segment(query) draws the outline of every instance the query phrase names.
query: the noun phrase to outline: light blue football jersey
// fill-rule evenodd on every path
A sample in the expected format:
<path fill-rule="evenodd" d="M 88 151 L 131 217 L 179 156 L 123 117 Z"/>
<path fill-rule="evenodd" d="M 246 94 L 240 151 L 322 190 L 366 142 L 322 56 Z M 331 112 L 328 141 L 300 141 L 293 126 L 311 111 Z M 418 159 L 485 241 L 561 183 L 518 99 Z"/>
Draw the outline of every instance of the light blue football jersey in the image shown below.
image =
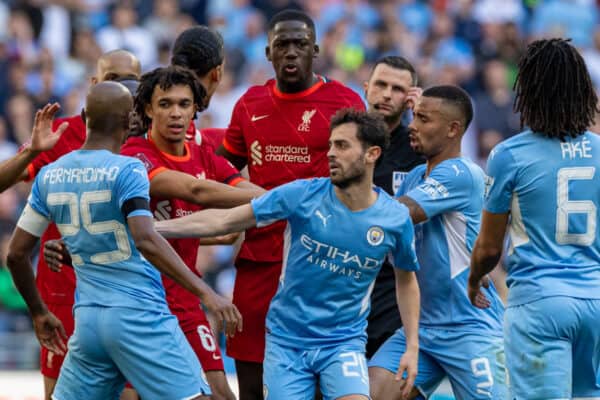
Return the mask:
<path fill-rule="evenodd" d="M 406 195 L 418 203 L 428 217 L 426 221 L 415 226 L 417 256 L 421 267 L 417 274 L 421 292 L 421 310 L 420 325 L 427 327 L 438 327 L 448 329 L 458 329 L 480 333 L 486 330 L 497 335 L 502 335 L 502 320 L 504 307 L 492 284 L 489 289 L 484 289 L 492 305 L 484 310 L 472 306 L 468 298 L 466 289 L 472 249 L 480 227 L 480 221 L 484 198 L 484 173 L 476 164 L 464 158 L 453 158 L 442 162 L 433 168 L 428 177 L 424 177 L 426 165 L 417 166 L 407 176 L 399 188 L 396 196 Z"/>
<path fill-rule="evenodd" d="M 576 138 L 567 138 L 562 142 L 530 131 L 526 131 L 497 145 L 490 154 L 488 161 L 488 192 L 484 209 L 492 213 L 511 213 L 509 231 L 511 244 L 508 254 L 508 267 L 509 305 L 520 305 L 551 296 L 567 296 L 592 299 L 600 299 L 600 238 L 598 234 L 598 208 L 600 204 L 600 137 L 590 131 Z"/>
<path fill-rule="evenodd" d="M 79 150 L 70 153 L 43 168 L 35 179 L 29 200 L 30 205 L 36 212 L 55 222 L 71 255 L 76 275 L 75 307 L 84 306 L 124 307 L 169 312 L 159 271 L 142 256 L 135 246 L 121 208 L 125 201 L 134 198 L 149 199 L 149 183 L 145 168 L 139 160 L 114 154 L 106 150 Z M 142 215 L 152 217 L 151 212 L 144 210 L 130 212 L 129 217 Z"/>
<path fill-rule="evenodd" d="M 287 227 L 284 234 L 283 266 L 279 286 L 268 311 L 266 325 L 271 339 L 283 345 L 305 347 L 351 343 L 364 347 L 366 340 L 367 317 L 370 306 L 370 295 L 375 278 L 386 256 L 390 254 L 396 267 L 409 271 L 418 270 L 418 264 L 414 248 L 414 237 L 413 226 L 407 208 L 378 188 L 373 189 L 378 193 L 377 201 L 366 210 L 352 211 L 339 201 L 329 178 L 300 180 L 278 187 L 251 202 L 258 226 L 264 226 L 277 220 L 287 220 Z"/>

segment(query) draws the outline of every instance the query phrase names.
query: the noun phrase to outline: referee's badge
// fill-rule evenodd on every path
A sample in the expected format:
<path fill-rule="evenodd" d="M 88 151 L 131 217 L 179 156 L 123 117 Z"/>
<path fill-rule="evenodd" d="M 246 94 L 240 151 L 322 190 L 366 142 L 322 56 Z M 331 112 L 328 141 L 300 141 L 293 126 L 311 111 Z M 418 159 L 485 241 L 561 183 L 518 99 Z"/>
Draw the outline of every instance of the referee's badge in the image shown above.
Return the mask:
<path fill-rule="evenodd" d="M 377 226 L 370 227 L 367 233 L 367 240 L 369 244 L 373 246 L 377 246 L 381 244 L 383 242 L 384 238 L 384 232 L 381 228 Z"/>

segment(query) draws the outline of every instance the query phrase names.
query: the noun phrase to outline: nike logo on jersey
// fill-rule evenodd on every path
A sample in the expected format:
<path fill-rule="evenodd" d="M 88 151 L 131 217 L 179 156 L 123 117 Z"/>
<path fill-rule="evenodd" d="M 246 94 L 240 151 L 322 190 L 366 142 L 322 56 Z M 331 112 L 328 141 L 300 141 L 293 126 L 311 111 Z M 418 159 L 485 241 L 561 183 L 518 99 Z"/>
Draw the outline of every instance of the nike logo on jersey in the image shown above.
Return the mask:
<path fill-rule="evenodd" d="M 252 122 L 256 122 L 257 121 L 268 117 L 269 116 L 267 113 L 266 115 L 262 115 L 258 116 L 252 115 L 251 120 Z"/>
<path fill-rule="evenodd" d="M 212 356 L 213 359 L 216 360 L 220 360 L 221 358 L 222 357 L 213 353 Z"/>
<path fill-rule="evenodd" d="M 315 215 L 321 219 L 324 226 L 325 227 L 327 227 L 327 222 L 329 217 L 330 219 L 331 215 L 332 214 L 325 216 L 319 211 L 321 210 L 317 210 L 315 213 Z"/>

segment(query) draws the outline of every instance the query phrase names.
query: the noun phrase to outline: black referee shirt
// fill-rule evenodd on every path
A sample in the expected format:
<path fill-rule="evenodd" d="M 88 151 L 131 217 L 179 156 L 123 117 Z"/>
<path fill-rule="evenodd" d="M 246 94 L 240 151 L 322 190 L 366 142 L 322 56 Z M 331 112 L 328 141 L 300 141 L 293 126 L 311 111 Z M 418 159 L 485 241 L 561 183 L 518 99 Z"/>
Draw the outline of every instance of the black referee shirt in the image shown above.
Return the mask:
<path fill-rule="evenodd" d="M 395 282 L 393 266 L 385 261 L 377 277 L 371 297 L 371 310 L 369 315 L 367 332 L 368 336 L 367 353 L 367 358 L 370 358 L 383 342 L 402 326 L 396 301 L 395 290 Z M 407 126 L 399 125 L 391 134 L 390 146 L 383 154 L 381 159 L 375 168 L 374 175 L 374 183 L 393 196 L 409 170 L 421 164 L 426 160 L 421 156 L 416 155 L 410 146 Z"/>

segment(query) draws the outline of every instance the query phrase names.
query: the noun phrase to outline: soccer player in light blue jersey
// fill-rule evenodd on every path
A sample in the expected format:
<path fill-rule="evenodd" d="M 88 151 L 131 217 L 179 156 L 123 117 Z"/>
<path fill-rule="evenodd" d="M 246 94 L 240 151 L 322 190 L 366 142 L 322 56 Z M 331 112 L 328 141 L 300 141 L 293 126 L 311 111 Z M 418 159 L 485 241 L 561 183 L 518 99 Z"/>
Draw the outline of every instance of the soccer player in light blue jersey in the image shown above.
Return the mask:
<path fill-rule="evenodd" d="M 456 398 L 460 400 L 485 399 L 506 399 L 506 390 L 502 330 L 503 305 L 492 285 L 485 290 L 491 300 L 490 307 L 484 311 L 471 306 L 466 290 L 471 250 L 479 228 L 484 195 L 484 173 L 476 164 L 461 156 L 461 140 L 473 116 L 471 101 L 467 93 L 455 86 L 437 86 L 426 89 L 414 107 L 414 119 L 409 126 L 411 145 L 415 151 L 426 156 L 426 164 L 416 167 L 406 176 L 397 193 L 400 202 L 408 206 L 415 227 L 417 256 L 421 269 L 416 273 L 421 291 L 421 309 L 419 335 L 420 347 L 418 373 L 411 398 L 429 398 L 445 377 L 449 378 Z M 368 363 L 372 386 L 371 394 L 374 400 L 400 398 L 400 390 L 395 378 L 400 358 L 406 346 L 405 330 L 399 329 L 379 350 Z"/>
<path fill-rule="evenodd" d="M 507 364 L 510 378 L 511 399 L 600 399 L 600 238 L 598 234 L 598 208 L 600 204 L 600 137 L 586 130 L 594 121 L 598 100 L 584 61 L 576 49 L 563 39 L 533 41 L 520 63 L 515 87 L 516 96 L 515 110 L 521 114 L 521 123 L 529 129 L 497 145 L 490 154 L 488 161 L 488 186 L 480 232 L 473 251 L 469 281 L 469 297 L 477 307 L 487 307 L 491 302 L 481 290 L 482 279 L 501 256 L 507 224 L 511 243 L 508 253 L 508 307 L 505 314 L 504 332 Z"/>
<path fill-rule="evenodd" d="M 385 125 L 379 117 L 347 108 L 332 117 L 329 157 L 330 178 L 298 180 L 274 189 L 247 205 L 228 210 L 206 210 L 178 219 L 157 222 L 157 230 L 168 237 L 212 236 L 246 229 L 255 225 L 264 226 L 278 220 L 287 220 L 283 258 L 284 262 L 278 290 L 270 305 L 267 317 L 266 353 L 264 363 L 264 391 L 266 399 L 313 399 L 317 379 L 324 399 L 363 400 L 369 398 L 369 385 L 365 356 L 366 328 L 370 294 L 376 276 L 386 256 L 391 255 L 395 271 L 398 305 L 406 329 L 407 348 L 400 362 L 400 375 L 406 372 L 409 378 L 403 383 L 404 394 L 409 394 L 416 373 L 418 346 L 419 289 L 413 271 L 418 269 L 414 245 L 414 231 L 407 208 L 372 184 L 374 165 L 388 142 Z"/>
<path fill-rule="evenodd" d="M 226 318 L 231 330 L 237 327 L 240 317 L 231 303 L 217 295 L 187 267 L 165 240 L 155 232 L 149 206 L 149 182 L 144 166 L 139 160 L 117 155 L 128 129 L 128 121 L 133 101 L 126 87 L 113 81 L 95 85 L 87 96 L 85 112 L 88 137 L 81 150 L 74 151 L 43 168 L 36 177 L 29 200 L 11 240 L 7 262 L 17 287 L 28 305 L 40 344 L 59 354 L 64 352 L 62 324 L 48 311 L 35 286 L 30 255 L 39 238 L 51 221 L 55 222 L 69 250 L 77 279 L 74 310 L 75 330 L 52 398 L 56 400 L 87 399 L 100 400 L 117 398 L 127 379 L 133 384 L 144 399 L 207 399 L 210 392 L 207 384 L 201 377 L 201 367 L 178 324 L 167 305 L 159 270 L 168 275 L 202 299 L 204 304 Z M 50 129 L 47 117 L 35 120 Z"/>

